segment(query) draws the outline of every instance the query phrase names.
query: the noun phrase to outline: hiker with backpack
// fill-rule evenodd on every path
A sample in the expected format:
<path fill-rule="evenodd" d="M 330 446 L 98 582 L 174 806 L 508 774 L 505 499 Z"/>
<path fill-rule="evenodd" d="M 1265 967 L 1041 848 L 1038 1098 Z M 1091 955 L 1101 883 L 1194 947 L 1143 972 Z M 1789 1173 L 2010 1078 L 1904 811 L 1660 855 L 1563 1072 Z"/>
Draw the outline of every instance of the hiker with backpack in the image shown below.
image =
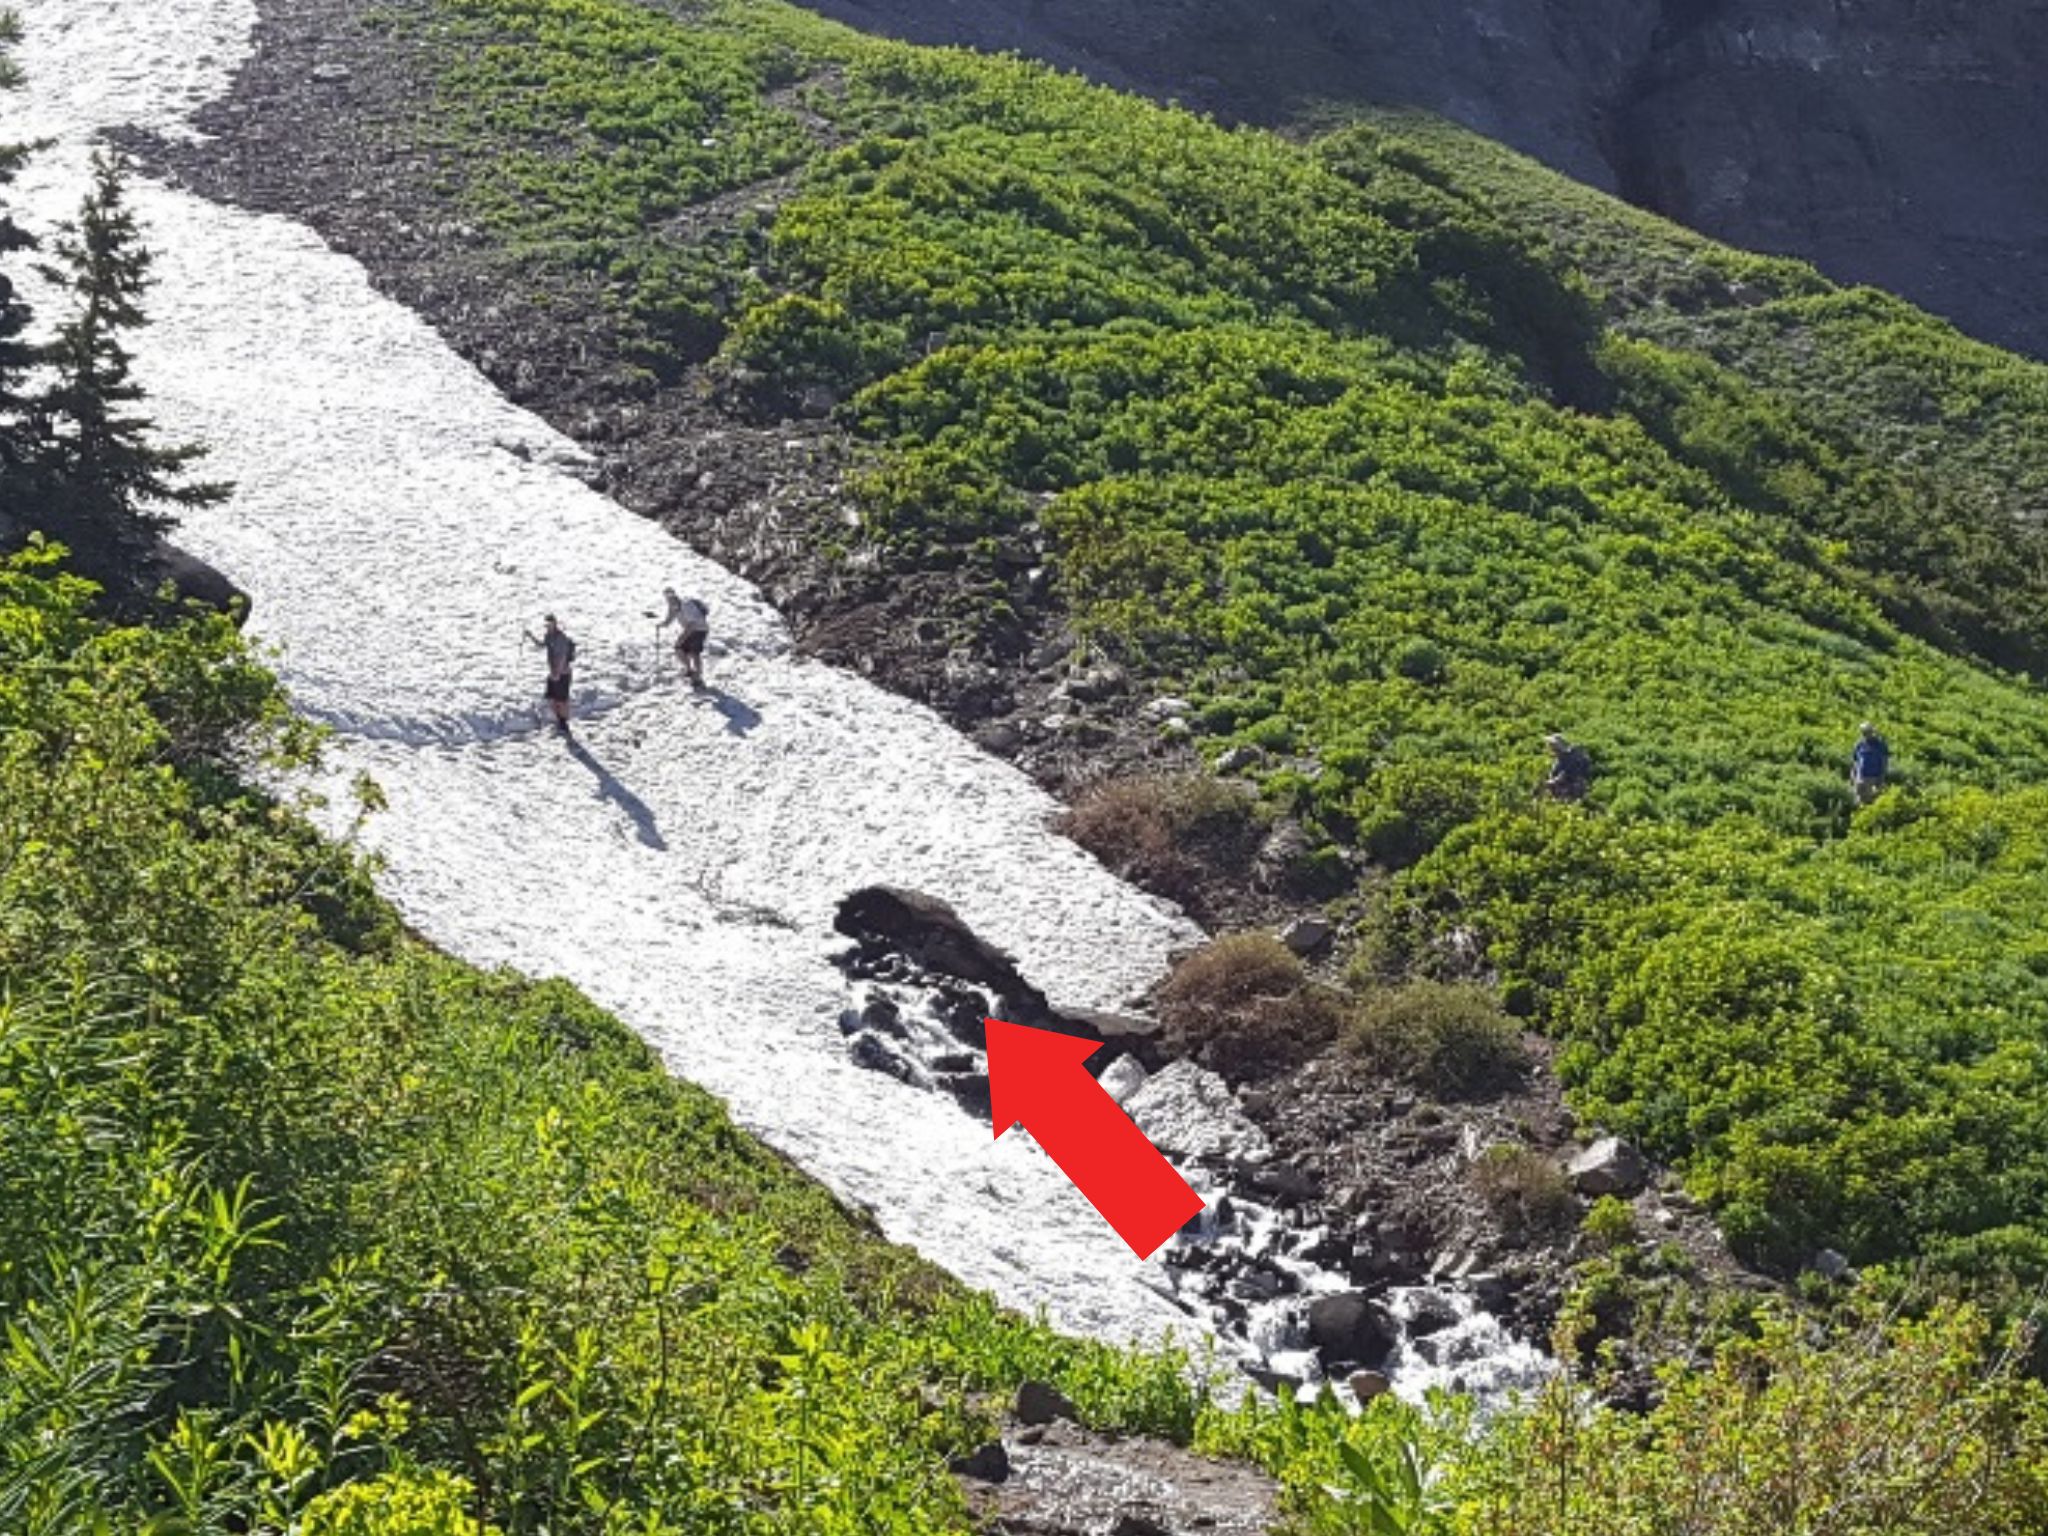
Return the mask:
<path fill-rule="evenodd" d="M 1850 785 L 1858 805 L 1867 805 L 1883 791 L 1889 767 L 1889 747 L 1871 722 L 1865 721 L 1859 727 L 1859 738 L 1852 751 L 1850 770 Z"/>
<path fill-rule="evenodd" d="M 547 614 L 544 620 L 544 632 L 539 638 L 525 631 L 526 642 L 545 650 L 548 672 L 544 695 L 553 710 L 557 730 L 565 735 L 569 733 L 570 701 L 576 646 L 575 642 L 561 627 L 555 614 Z"/>
<path fill-rule="evenodd" d="M 1552 763 L 1548 775 L 1540 787 L 1539 793 L 1553 800 L 1568 803 L 1583 799 L 1589 789 L 1592 770 L 1590 756 L 1583 747 L 1573 744 L 1562 734 L 1554 733 L 1545 736 L 1545 744 L 1551 754 Z"/>
<path fill-rule="evenodd" d="M 657 625 L 657 634 L 672 623 L 680 627 L 675 646 L 676 657 L 695 687 L 703 688 L 702 656 L 708 633 L 708 605 L 696 597 L 683 598 L 672 588 L 664 588 L 668 612 Z"/>

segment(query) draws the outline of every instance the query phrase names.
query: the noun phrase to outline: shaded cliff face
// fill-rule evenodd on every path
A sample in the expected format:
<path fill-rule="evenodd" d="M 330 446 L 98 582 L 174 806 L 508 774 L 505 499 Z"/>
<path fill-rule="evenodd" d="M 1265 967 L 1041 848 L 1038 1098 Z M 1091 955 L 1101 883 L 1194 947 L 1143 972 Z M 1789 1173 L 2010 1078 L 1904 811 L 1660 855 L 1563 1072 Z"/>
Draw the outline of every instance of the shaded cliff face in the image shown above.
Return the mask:
<path fill-rule="evenodd" d="M 865 29 L 917 40 L 1016 50 L 1106 81 L 1247 120 L 1280 123 L 1333 101 L 1415 106 L 1439 112 L 1586 181 L 1736 245 L 1810 259 L 1835 279 L 1888 287 L 1986 339 L 2048 356 L 2048 154 L 2048 2 L 2025 0 L 1431 0 L 809 0 L 812 8 Z"/>

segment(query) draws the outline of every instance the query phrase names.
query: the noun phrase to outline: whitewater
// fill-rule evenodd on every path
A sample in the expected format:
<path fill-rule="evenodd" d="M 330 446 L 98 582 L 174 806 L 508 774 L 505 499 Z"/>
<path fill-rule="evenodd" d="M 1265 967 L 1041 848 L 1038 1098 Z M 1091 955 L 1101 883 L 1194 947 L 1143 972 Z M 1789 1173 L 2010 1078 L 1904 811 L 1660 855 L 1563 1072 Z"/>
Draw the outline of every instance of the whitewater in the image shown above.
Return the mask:
<path fill-rule="evenodd" d="M 185 516 L 177 539 L 252 594 L 252 624 L 300 711 L 332 728 L 327 785 L 368 772 L 389 799 L 363 836 L 383 862 L 378 885 L 419 933 L 466 961 L 570 980 L 649 1040 L 675 1072 L 721 1096 L 737 1120 L 938 1264 L 1065 1329 L 1121 1342 L 1196 1331 L 1093 1209 L 1021 1132 L 999 1141 L 948 1099 L 853 1065 L 836 1021 L 849 996 L 830 922 L 840 897 L 869 882 L 907 885 L 943 898 L 1059 1004 L 1115 1009 L 1151 983 L 1196 929 L 1047 830 L 1056 805 L 1021 774 L 973 747 L 926 710 L 793 652 L 787 627 L 754 588 L 584 485 L 580 449 L 504 399 L 413 314 L 375 292 L 362 268 L 292 221 L 231 209 L 140 177 L 131 192 L 157 262 L 151 327 L 137 338 L 138 372 L 168 437 L 208 444 L 205 476 L 235 483 L 230 502 Z M 254 0 L 19 0 L 27 90 L 3 102 L 5 136 L 51 139 L 20 186 L 25 222 L 44 232 L 77 210 L 96 134 L 124 126 L 189 137 L 189 114 L 221 93 L 252 46 Z M 666 584 L 708 600 L 715 628 L 710 695 L 692 696 L 655 640 L 651 615 Z M 554 611 L 578 641 L 578 729 L 571 744 L 534 724 L 542 667 L 520 636 Z M 339 794 L 325 821 L 338 830 L 352 811 Z"/>

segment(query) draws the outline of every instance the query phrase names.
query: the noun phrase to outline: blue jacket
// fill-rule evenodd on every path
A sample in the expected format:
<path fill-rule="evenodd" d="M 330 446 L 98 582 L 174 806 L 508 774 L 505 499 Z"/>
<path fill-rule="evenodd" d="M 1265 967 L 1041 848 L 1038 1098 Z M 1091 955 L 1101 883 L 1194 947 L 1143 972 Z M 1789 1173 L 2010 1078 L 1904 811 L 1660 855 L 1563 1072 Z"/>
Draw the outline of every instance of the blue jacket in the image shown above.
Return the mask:
<path fill-rule="evenodd" d="M 1882 737 L 1873 735 L 1858 741 L 1852 754 L 1852 777 L 1858 780 L 1874 782 L 1882 780 L 1888 772 L 1889 756 L 1888 746 Z"/>

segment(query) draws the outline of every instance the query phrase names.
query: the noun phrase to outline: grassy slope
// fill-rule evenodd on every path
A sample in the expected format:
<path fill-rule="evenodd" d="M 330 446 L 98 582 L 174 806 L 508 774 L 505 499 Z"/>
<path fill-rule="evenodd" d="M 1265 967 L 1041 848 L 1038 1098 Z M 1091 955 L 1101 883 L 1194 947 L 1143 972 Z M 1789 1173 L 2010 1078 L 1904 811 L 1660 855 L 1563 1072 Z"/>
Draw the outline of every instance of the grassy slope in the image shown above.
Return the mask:
<path fill-rule="evenodd" d="M 1806 268 L 1721 250 L 1450 130 L 1357 123 L 1307 147 L 1217 126 L 1015 63 L 871 42 L 774 5 L 708 5 L 687 24 L 613 0 L 437 0 L 427 25 L 487 41 L 447 82 L 454 135 L 527 157 L 471 187 L 513 260 L 609 271 L 621 321 L 662 374 L 719 349 L 728 375 L 770 408 L 810 383 L 856 392 L 844 413 L 878 450 L 861 490 L 869 529 L 903 561 L 965 565 L 998 625 L 1041 538 L 1077 616 L 1199 704 L 1211 738 L 1275 748 L 1267 789 L 1322 833 L 1406 870 L 1384 913 L 1383 951 L 1425 964 L 1429 933 L 1455 923 L 1480 929 L 1511 993 L 1570 1040 L 1570 1076 L 1591 1112 L 1689 1164 L 1738 1241 L 1790 1260 L 1826 1241 L 1866 1259 L 1928 1253 L 2038 1272 L 2048 1258 L 2047 853 L 2040 838 L 2048 704 L 1993 663 L 2037 665 L 2045 547 L 2024 513 L 2043 484 L 2048 371 L 1980 346 L 1880 295 L 1835 291 Z M 685 202 L 802 164 L 798 195 L 707 247 L 662 233 Z M 1543 729 L 1585 739 L 1603 770 L 1589 813 L 1539 814 L 1526 802 Z M 1900 788 L 1853 816 L 1843 762 L 1860 717 L 1891 732 Z M 808 145 L 769 89 L 830 118 L 844 148 Z"/>
<path fill-rule="evenodd" d="M 276 1530 L 293 1518 L 328 1536 L 420 1536 L 465 1507 L 510 1531 L 868 1532 L 962 1529 L 965 1506 L 943 1462 L 993 1428 L 967 1391 L 1052 1375 L 1099 1421 L 1188 1435 L 1197 1402 L 1170 1359 L 1130 1360 L 1006 1316 L 857 1222 L 568 987 L 476 972 L 405 939 L 352 858 L 209 766 L 220 743 L 292 756 L 299 748 L 271 686 L 221 620 L 163 631 L 104 629 L 81 616 L 76 591 L 29 564 L 0 567 L 0 1526 L 23 1536 L 103 1530 Z"/>

